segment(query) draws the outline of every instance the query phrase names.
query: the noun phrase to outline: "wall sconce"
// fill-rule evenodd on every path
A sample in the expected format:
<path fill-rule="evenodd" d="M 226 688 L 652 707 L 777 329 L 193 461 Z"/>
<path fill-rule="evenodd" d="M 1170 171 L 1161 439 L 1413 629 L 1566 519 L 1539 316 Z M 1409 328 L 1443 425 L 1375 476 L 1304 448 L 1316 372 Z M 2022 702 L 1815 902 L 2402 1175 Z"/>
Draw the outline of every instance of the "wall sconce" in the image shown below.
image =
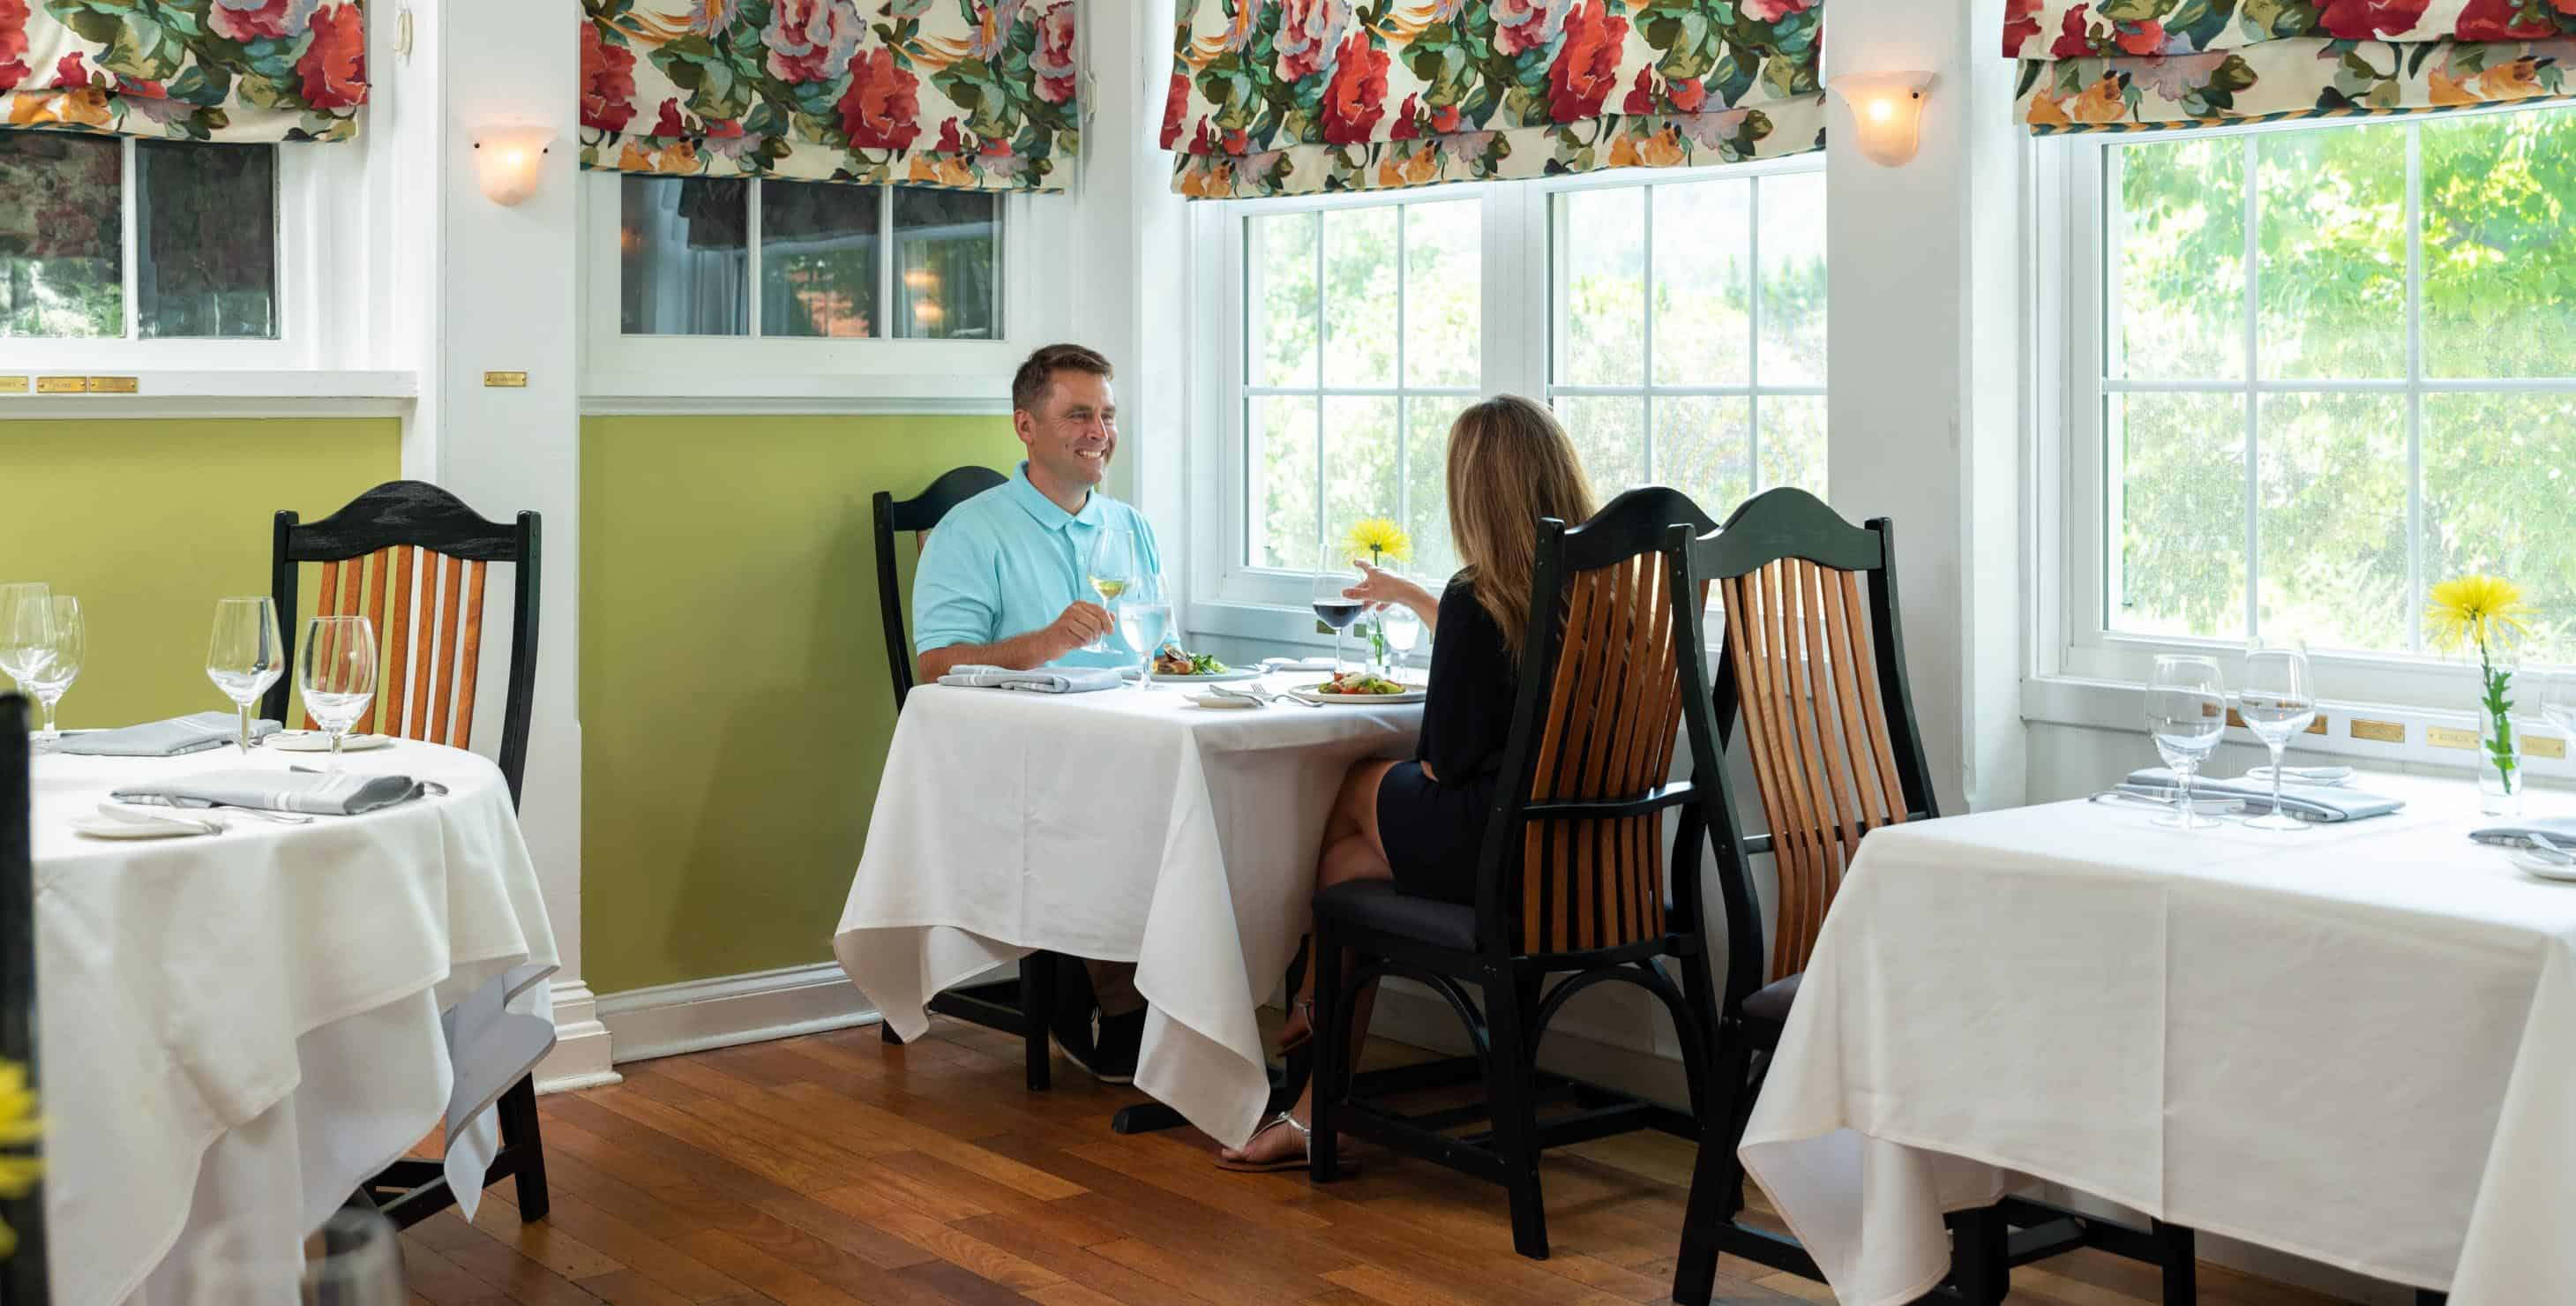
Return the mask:
<path fill-rule="evenodd" d="M 1841 96 L 1852 112 L 1857 131 L 1857 143 L 1864 156 L 1883 166 L 1899 166 L 1912 159 L 1917 151 L 1922 104 L 1934 77 L 1927 71 L 1844 75 L 1830 80 L 1829 89 Z"/>
<path fill-rule="evenodd" d="M 504 124 L 478 129 L 474 142 L 476 168 L 481 189 L 490 200 L 501 205 L 515 205 L 533 196 L 542 178 L 544 157 L 549 153 L 554 134 L 543 126 Z"/>

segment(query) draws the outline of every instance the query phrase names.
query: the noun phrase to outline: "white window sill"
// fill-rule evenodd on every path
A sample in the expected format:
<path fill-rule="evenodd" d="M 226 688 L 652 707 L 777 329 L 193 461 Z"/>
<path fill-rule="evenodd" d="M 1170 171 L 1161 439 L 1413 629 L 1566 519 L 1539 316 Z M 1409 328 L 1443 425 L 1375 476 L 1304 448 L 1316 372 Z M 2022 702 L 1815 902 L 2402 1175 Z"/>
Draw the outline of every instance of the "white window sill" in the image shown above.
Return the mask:
<path fill-rule="evenodd" d="M 37 393 L 46 379 L 83 374 L 66 369 L 0 371 L 0 386 L 25 385 L 25 393 L 0 393 L 0 419 L 181 419 L 207 417 L 385 417 L 402 415 L 418 398 L 418 374 L 408 370 L 92 370 L 84 375 L 132 382 L 133 393 Z"/>
<path fill-rule="evenodd" d="M 587 416 L 638 415 L 870 415 L 879 414 L 1008 415 L 1011 368 L 994 373 L 915 373 L 864 375 L 809 373 L 744 374 L 713 371 L 673 374 L 642 372 L 592 372 L 582 379 L 582 413 Z"/>
<path fill-rule="evenodd" d="M 2476 731 L 2477 706 L 2465 690 L 2458 711 L 2329 700 L 2320 706 L 2324 733 L 2300 735 L 2288 748 L 2293 753 L 2330 757 L 2362 769 L 2403 769 L 2413 772 L 2470 774 L 2478 765 L 2475 747 L 2440 746 L 2431 741 L 2434 729 Z M 2079 727 L 2139 736 L 2144 747 L 2143 684 L 2063 676 L 2042 676 L 2023 679 L 2020 712 L 2025 724 Z M 2532 727 L 2523 735 L 2534 779 L 2545 780 L 2566 775 L 2565 741 L 2535 713 L 2516 712 L 2517 724 Z M 2388 742 L 2354 735 L 2355 721 L 2401 728 L 2403 742 Z M 2249 730 L 2231 726 L 2224 737 L 2226 743 L 2262 746 Z"/>

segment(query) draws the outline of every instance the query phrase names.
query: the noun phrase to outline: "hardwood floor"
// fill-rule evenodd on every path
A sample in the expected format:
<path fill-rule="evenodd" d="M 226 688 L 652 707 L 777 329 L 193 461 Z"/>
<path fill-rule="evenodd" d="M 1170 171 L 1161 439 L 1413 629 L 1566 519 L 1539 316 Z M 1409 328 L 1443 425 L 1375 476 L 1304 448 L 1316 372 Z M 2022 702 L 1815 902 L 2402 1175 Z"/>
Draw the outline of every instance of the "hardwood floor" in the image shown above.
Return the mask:
<path fill-rule="evenodd" d="M 1300 1175 L 1243 1176 L 1214 1169 L 1211 1143 L 1191 1130 L 1120 1138 L 1107 1127 L 1111 1111 L 1141 1095 L 1099 1086 L 1060 1060 L 1054 1092 L 1031 1095 L 1020 1086 L 1018 1041 L 944 1020 L 920 1044 L 889 1048 L 868 1028 L 623 1066 L 624 1085 L 540 1099 L 553 1206 L 547 1222 L 522 1225 L 507 1184 L 494 1185 L 473 1225 L 448 1211 L 404 1235 L 414 1306 L 586 1306 L 598 1302 L 660 1306 L 848 1306 L 849 1302 L 947 1306 L 1179 1306 L 1298 1301 L 1312 1306 L 1613 1305 L 1666 1300 L 1694 1148 L 1686 1142 L 1643 1133 L 1549 1154 L 1544 1175 L 1554 1256 L 1543 1263 L 1514 1256 L 1502 1190 L 1373 1149 L 1355 1151 L 1360 1173 L 1320 1189 Z M 2045 1306 L 2125 1306 L 2157 1300 L 2152 1271 L 2089 1251 L 2015 1272 L 2012 1301 Z M 1731 1259 L 1721 1263 L 1720 1302 L 1832 1301 L 1823 1286 Z M 2200 1299 L 2216 1306 L 2314 1306 L 2328 1299 L 2204 1265 Z"/>

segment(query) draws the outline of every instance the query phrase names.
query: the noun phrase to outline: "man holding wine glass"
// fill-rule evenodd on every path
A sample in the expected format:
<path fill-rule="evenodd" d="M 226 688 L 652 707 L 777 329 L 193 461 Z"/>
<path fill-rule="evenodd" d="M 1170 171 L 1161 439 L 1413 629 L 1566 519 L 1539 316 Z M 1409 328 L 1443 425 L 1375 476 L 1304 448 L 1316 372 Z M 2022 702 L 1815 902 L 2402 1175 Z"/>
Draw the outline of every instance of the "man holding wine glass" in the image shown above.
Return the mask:
<path fill-rule="evenodd" d="M 1096 350 L 1060 343 L 1040 348 L 1023 363 L 1013 381 L 1013 426 L 1028 455 L 1010 480 L 951 509 L 923 547 L 915 579 L 913 640 L 920 680 L 932 681 L 959 666 L 976 664 L 1026 670 L 1044 666 L 1127 667 L 1151 655 L 1152 648 L 1130 649 L 1112 639 L 1119 618 L 1108 604 L 1159 606 L 1161 567 L 1152 529 L 1141 513 L 1099 491 L 1118 446 L 1112 365 Z M 1146 1015 L 1129 964 L 1086 961 L 1085 970 L 1101 1016 L 1095 1035 L 1086 1003 L 1060 1003 L 1055 1031 L 1059 1047 L 1102 1081 L 1125 1084 L 1133 1075 Z"/>

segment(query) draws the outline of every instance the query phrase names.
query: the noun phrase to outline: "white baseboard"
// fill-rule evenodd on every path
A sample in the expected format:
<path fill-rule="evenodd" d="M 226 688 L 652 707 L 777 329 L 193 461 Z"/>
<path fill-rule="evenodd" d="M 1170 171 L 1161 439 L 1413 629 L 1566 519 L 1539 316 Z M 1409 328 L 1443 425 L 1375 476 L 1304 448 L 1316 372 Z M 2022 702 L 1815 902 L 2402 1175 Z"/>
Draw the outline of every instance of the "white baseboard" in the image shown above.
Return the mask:
<path fill-rule="evenodd" d="M 805 966 L 652 987 L 601 996 L 595 1004 L 617 1063 L 648 1059 L 874 1023 L 879 1016 L 834 961 Z"/>
<path fill-rule="evenodd" d="M 537 1091 L 542 1094 L 614 1084 L 622 1079 L 612 1067 L 610 1031 L 598 1020 L 597 1001 L 587 985 L 576 982 L 551 988 L 552 1009 L 557 1028 L 557 1044 L 536 1069 Z"/>

